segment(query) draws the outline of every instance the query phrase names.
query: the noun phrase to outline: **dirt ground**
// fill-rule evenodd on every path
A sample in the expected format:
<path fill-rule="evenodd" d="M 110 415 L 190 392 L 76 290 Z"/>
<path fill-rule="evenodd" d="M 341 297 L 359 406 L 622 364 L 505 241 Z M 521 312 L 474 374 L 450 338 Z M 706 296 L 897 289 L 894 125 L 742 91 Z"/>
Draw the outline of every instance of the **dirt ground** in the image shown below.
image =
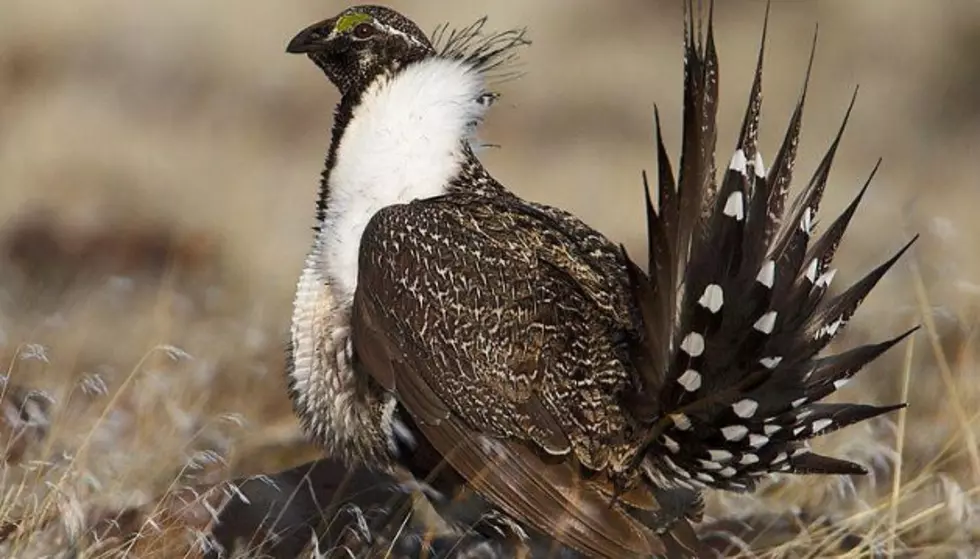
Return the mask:
<path fill-rule="evenodd" d="M 338 95 L 307 59 L 283 53 L 294 32 L 342 8 L 325 1 L 173 0 L 169 3 L 126 0 L 0 0 L 0 361 L 7 370 L 0 435 L 8 456 L 0 478 L 0 539 L 11 556 L 40 558 L 84 537 L 107 511 L 146 505 L 176 486 L 284 468 L 316 456 L 299 432 L 285 393 L 282 352 L 293 289 L 310 237 L 315 191 Z M 851 200 L 880 156 L 884 162 L 838 254 L 838 284 L 847 285 L 918 233 L 918 245 L 873 293 L 835 347 L 883 339 L 920 323 L 924 329 L 876 362 L 845 390 L 842 399 L 892 403 L 907 395 L 909 411 L 826 437 L 819 447 L 872 466 L 873 475 L 863 479 L 777 478 L 758 496 L 712 496 L 708 513 L 756 550 L 775 545 L 770 556 L 854 555 L 972 556 L 980 550 L 979 370 L 976 335 L 980 308 L 980 220 L 973 214 L 980 205 L 980 3 L 968 0 L 775 0 L 770 18 L 762 128 L 763 157 L 774 155 L 800 90 L 814 28 L 819 22 L 819 43 L 808 98 L 797 183 L 807 178 L 833 137 L 855 86 L 860 92 L 827 192 L 823 224 Z M 680 0 L 418 1 L 390 3 L 429 30 L 445 20 L 460 26 L 486 13 L 491 28 L 526 26 L 533 43 L 522 56 L 523 78 L 500 85 L 503 96 L 481 130 L 481 140 L 498 145 L 482 155 L 492 174 L 523 196 L 567 208 L 635 251 L 644 243 L 640 169 L 655 170 L 652 119 L 654 103 L 661 111 L 669 151 L 677 158 L 680 132 L 682 11 Z M 715 35 L 721 60 L 719 158 L 726 161 L 744 111 L 765 10 L 763 1 L 718 0 Z"/>

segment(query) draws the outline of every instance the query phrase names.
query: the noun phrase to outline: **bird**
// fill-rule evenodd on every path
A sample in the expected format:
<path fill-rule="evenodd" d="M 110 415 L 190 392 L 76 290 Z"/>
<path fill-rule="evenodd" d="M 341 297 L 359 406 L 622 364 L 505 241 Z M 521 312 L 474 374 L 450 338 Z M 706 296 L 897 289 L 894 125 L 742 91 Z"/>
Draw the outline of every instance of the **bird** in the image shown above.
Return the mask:
<path fill-rule="evenodd" d="M 879 165 L 849 205 L 819 234 L 817 214 L 855 96 L 823 158 L 801 191 L 790 200 L 813 54 L 783 140 L 767 168 L 758 139 L 768 7 L 747 107 L 732 157 L 719 173 L 716 162 L 719 67 L 710 6 L 706 25 L 689 2 L 685 4 L 682 136 L 677 177 L 664 142 L 658 108 L 654 112 L 657 172 L 652 181 L 642 173 L 647 243 L 645 259 L 634 259 L 624 248 L 567 211 L 519 197 L 492 176 L 478 157 L 477 129 L 498 97 L 495 80 L 510 79 L 518 52 L 529 44 L 525 29 L 486 32 L 486 18 L 455 30 L 443 25 L 430 37 L 407 17 L 385 6 L 354 5 L 297 33 L 285 50 L 309 57 L 340 93 L 317 200 L 313 240 L 297 285 L 288 348 L 289 397 L 308 437 L 350 467 L 405 468 L 428 486 L 437 509 L 465 495 L 481 502 L 473 528 L 487 538 L 543 557 L 550 549 L 565 557 L 697 557 L 702 548 L 695 530 L 707 491 L 750 492 L 771 474 L 863 475 L 862 465 L 812 452 L 808 440 L 905 406 L 823 402 L 870 362 L 916 330 L 838 353 L 823 352 L 874 287 L 913 243 L 914 238 L 848 288 L 831 292 L 834 255 Z"/>

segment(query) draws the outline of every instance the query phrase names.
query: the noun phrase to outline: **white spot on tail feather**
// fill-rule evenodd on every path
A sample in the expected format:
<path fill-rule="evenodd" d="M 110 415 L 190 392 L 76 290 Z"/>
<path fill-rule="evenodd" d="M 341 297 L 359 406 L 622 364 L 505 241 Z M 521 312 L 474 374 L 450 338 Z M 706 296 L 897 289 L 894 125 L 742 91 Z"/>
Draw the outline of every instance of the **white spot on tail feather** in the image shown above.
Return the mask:
<path fill-rule="evenodd" d="M 764 262 L 755 280 L 768 288 L 772 288 L 774 284 L 775 268 L 775 262 L 771 259 Z"/>
<path fill-rule="evenodd" d="M 755 154 L 754 163 L 754 168 L 755 176 L 759 178 L 766 178 L 766 171 L 761 154 L 761 152 L 757 149 Z"/>
<path fill-rule="evenodd" d="M 732 408 L 735 414 L 743 418 L 750 418 L 755 414 L 759 406 L 758 402 L 750 398 L 746 398 L 732 405 Z"/>
<path fill-rule="evenodd" d="M 734 218 L 737 221 L 742 221 L 744 218 L 744 197 L 741 191 L 734 191 L 729 196 L 723 209 L 724 214 Z"/>
<path fill-rule="evenodd" d="M 765 436 L 753 433 L 749 435 L 749 443 L 751 447 L 755 448 L 759 448 L 763 446 L 768 443 L 770 439 Z"/>
<path fill-rule="evenodd" d="M 812 230 L 812 211 L 810 207 L 806 207 L 803 212 L 800 223 L 800 228 L 805 234 L 809 235 Z"/>
<path fill-rule="evenodd" d="M 781 362 L 783 358 L 780 356 L 774 356 L 770 357 L 766 357 L 759 360 L 760 364 L 767 368 L 771 370 L 776 368 Z"/>
<path fill-rule="evenodd" d="M 733 457 L 733 454 L 729 451 L 722 449 L 709 449 L 708 452 L 711 460 L 722 462 L 729 460 Z"/>
<path fill-rule="evenodd" d="M 828 427 L 833 424 L 833 420 L 825 418 L 824 419 L 820 419 L 813 422 L 811 430 L 815 434 L 822 431 Z"/>
<path fill-rule="evenodd" d="M 691 428 L 691 422 L 688 416 L 682 413 L 674 414 L 670 416 L 675 426 L 678 430 L 685 431 Z"/>
<path fill-rule="evenodd" d="M 724 298 L 723 289 L 718 284 L 710 284 L 705 289 L 699 301 L 700 305 L 706 308 L 712 313 L 716 313 L 723 307 Z"/>
<path fill-rule="evenodd" d="M 830 286 L 836 274 L 837 270 L 835 269 L 830 269 L 819 276 L 815 284 L 819 287 L 823 286 L 828 287 Z"/>
<path fill-rule="evenodd" d="M 691 357 L 699 357 L 703 352 L 705 347 L 704 342 L 704 337 L 697 333 L 693 332 L 687 335 L 682 342 L 680 347 Z"/>
<path fill-rule="evenodd" d="M 673 453 L 678 453 L 680 449 L 680 445 L 673 439 L 666 435 L 662 435 L 661 437 L 663 445 L 667 448 Z"/>
<path fill-rule="evenodd" d="M 721 428 L 722 434 L 726 440 L 736 442 L 744 439 L 748 432 L 748 428 L 741 425 L 734 425 Z"/>
<path fill-rule="evenodd" d="M 733 155 L 729 165 L 729 169 L 744 175 L 746 174 L 747 160 L 745 153 L 742 149 L 737 149 Z"/>
<path fill-rule="evenodd" d="M 817 273 L 818 269 L 818 261 L 815 257 L 814 259 L 812 259 L 807 268 L 804 275 L 808 281 L 812 283 L 816 282 Z"/>
<path fill-rule="evenodd" d="M 827 336 L 834 336 L 840 328 L 844 323 L 843 317 L 838 317 L 836 320 L 818 329 L 815 339 L 818 339 Z"/>
<path fill-rule="evenodd" d="M 696 370 L 688 369 L 678 378 L 678 383 L 682 385 L 686 391 L 691 392 L 697 391 L 700 387 L 702 383 L 702 377 Z"/>
<path fill-rule="evenodd" d="M 718 470 L 722 469 L 722 465 L 719 463 L 714 461 L 699 459 L 699 462 L 702 468 L 706 470 Z"/>
<path fill-rule="evenodd" d="M 739 461 L 740 465 L 749 465 L 757 463 L 760 461 L 759 457 L 755 454 L 751 453 L 747 453 L 742 455 Z"/>
<path fill-rule="evenodd" d="M 759 318 L 754 325 L 754 329 L 765 334 L 771 334 L 774 329 L 775 323 L 778 315 L 777 311 L 769 311 Z"/>

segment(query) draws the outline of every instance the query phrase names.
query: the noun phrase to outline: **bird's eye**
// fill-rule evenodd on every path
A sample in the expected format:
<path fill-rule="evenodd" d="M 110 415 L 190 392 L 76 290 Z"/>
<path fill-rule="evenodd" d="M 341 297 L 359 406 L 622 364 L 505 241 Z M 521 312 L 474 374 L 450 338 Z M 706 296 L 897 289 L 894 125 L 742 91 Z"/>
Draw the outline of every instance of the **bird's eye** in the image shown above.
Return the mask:
<path fill-rule="evenodd" d="M 376 28 L 369 23 L 362 23 L 353 28 L 353 36 L 358 39 L 367 39 L 373 36 L 376 32 Z"/>

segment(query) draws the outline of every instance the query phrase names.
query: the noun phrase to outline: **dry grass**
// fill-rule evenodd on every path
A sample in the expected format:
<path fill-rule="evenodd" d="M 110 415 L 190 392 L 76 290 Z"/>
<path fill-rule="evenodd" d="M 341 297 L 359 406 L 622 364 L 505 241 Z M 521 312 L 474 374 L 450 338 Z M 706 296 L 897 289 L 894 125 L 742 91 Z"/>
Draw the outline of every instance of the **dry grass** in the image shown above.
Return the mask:
<path fill-rule="evenodd" d="M 138 556 L 188 557 L 200 542 L 187 535 L 205 529 L 226 494 L 199 501 L 189 490 L 236 476 L 281 470 L 317 455 L 300 437 L 285 394 L 281 352 L 292 288 L 308 238 L 313 194 L 336 96 L 309 64 L 281 53 L 292 32 L 338 8 L 319 1 L 176 0 L 165 5 L 125 0 L 4 0 L 0 24 L 0 362 L 7 369 L 0 399 L 0 442 L 6 458 L 0 480 L 0 552 L 12 557 L 43 557 L 71 548 L 81 557 L 108 557 L 121 546 Z M 820 440 L 823 449 L 870 465 L 874 475 L 864 479 L 777 478 L 754 497 L 714 496 L 706 529 L 717 547 L 776 557 L 853 556 L 975 556 L 980 538 L 978 315 L 980 287 L 977 162 L 973 148 L 980 140 L 980 68 L 972 54 L 980 45 L 980 7 L 967 0 L 943 2 L 943 10 L 920 0 L 773 2 L 762 148 L 772 154 L 798 91 L 812 27 L 819 21 L 821 35 L 799 169 L 811 171 L 835 128 L 853 86 L 861 83 L 861 94 L 828 191 L 827 214 L 843 207 L 880 155 L 886 160 L 839 255 L 842 283 L 853 279 L 917 232 L 924 235 L 913 254 L 878 287 L 836 347 L 885 338 L 920 322 L 925 328 L 911 341 L 878 360 L 841 398 L 886 403 L 908 398 L 909 410 Z M 482 136 L 504 148 L 486 152 L 488 167 L 522 194 L 571 209 L 616 239 L 638 249 L 641 236 L 639 169 L 652 167 L 651 117 L 653 101 L 661 107 L 672 154 L 677 155 L 680 96 L 680 2 L 628 0 L 600 5 L 583 0 L 434 3 L 408 0 L 394 4 L 431 28 L 443 20 L 466 22 L 487 11 L 496 26 L 527 25 L 535 44 L 527 51 L 524 78 L 507 84 Z M 733 142 L 749 82 L 764 3 L 727 0 L 716 8 L 722 64 L 721 149 Z"/>

